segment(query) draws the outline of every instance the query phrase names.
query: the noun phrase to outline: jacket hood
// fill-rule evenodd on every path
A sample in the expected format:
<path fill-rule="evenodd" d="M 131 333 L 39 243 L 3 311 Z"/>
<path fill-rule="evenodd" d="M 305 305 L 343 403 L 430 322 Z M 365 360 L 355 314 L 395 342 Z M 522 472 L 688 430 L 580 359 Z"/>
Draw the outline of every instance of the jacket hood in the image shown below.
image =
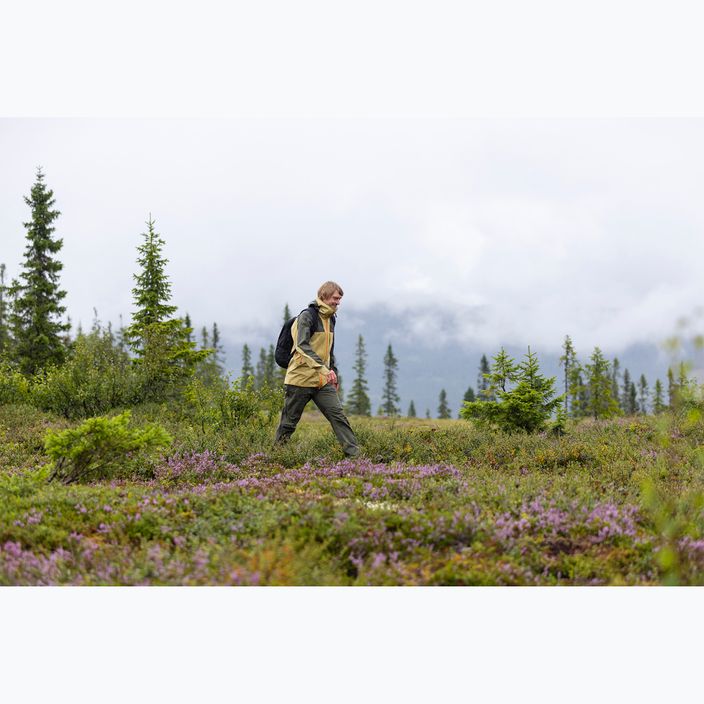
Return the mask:
<path fill-rule="evenodd" d="M 325 318 L 329 318 L 336 313 L 337 310 L 323 302 L 320 298 L 316 298 L 316 300 L 312 303 L 318 306 L 320 316 Z"/>

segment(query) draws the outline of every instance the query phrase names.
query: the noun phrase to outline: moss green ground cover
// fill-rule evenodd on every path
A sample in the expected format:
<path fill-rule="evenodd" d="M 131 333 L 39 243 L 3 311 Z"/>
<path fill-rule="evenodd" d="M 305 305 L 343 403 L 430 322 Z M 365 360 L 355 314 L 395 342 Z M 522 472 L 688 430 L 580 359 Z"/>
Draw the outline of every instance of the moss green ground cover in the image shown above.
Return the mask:
<path fill-rule="evenodd" d="M 0 585 L 636 585 L 704 583 L 704 453 L 704 424 L 696 417 L 635 418 L 570 426 L 565 437 L 493 434 L 463 421 L 426 421 L 352 420 L 364 450 L 361 460 L 344 460 L 326 423 L 313 415 L 303 421 L 291 445 L 272 450 L 273 427 L 266 423 L 218 433 L 180 421 L 163 408 L 134 410 L 135 418 L 161 422 L 174 439 L 165 456 L 146 465 L 90 483 L 66 485 L 46 481 L 51 468 L 43 446 L 46 429 L 74 427 L 72 423 L 23 406 L 0 406 Z"/>

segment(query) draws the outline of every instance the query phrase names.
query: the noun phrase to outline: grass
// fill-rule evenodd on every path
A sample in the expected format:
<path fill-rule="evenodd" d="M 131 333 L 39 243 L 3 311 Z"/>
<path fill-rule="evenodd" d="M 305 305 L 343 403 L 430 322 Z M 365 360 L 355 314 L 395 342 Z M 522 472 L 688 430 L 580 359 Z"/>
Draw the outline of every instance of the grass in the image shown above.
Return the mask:
<path fill-rule="evenodd" d="M 289 445 L 272 448 L 273 427 L 263 422 L 226 431 L 190 424 L 171 409 L 160 407 L 133 409 L 136 420 L 161 422 L 175 439 L 163 459 L 133 475 L 115 474 L 93 483 L 66 486 L 47 482 L 49 466 L 42 445 L 47 429 L 76 425 L 26 406 L 4 406 L 0 408 L 0 584 L 425 585 L 639 585 L 704 583 L 703 453 L 704 423 L 684 417 L 640 417 L 601 422 L 582 421 L 563 436 L 494 434 L 459 420 L 351 419 L 363 451 L 362 459 L 346 462 L 327 423 L 317 414 L 306 414 Z"/>

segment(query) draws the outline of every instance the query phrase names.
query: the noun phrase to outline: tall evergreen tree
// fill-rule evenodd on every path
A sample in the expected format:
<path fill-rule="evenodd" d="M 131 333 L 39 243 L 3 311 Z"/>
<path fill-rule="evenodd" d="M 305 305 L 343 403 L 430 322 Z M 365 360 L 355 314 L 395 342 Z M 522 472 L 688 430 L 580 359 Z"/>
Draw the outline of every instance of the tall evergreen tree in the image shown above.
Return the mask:
<path fill-rule="evenodd" d="M 194 342 L 193 336 L 192 332 L 193 332 L 192 324 L 190 316 L 187 312 L 184 319 L 185 327 L 191 331 L 187 335 L 188 342 Z"/>
<path fill-rule="evenodd" d="M 287 323 L 292 317 L 292 315 L 289 307 L 286 303 L 284 308 L 283 315 L 283 323 Z"/>
<path fill-rule="evenodd" d="M 448 405 L 447 401 L 447 397 L 446 390 L 442 389 L 439 395 L 438 418 L 441 419 L 447 419 L 451 418 L 451 411 Z"/>
<path fill-rule="evenodd" d="M 585 371 L 582 365 L 579 361 L 575 361 L 570 370 L 569 381 L 570 409 L 570 415 L 576 419 L 583 418 L 589 415 L 589 390 L 588 386 L 585 382 Z"/>
<path fill-rule="evenodd" d="M 116 337 L 116 342 L 117 346 L 121 352 L 127 352 L 126 331 L 124 326 L 122 314 L 119 314 L 119 326 L 118 331 Z"/>
<path fill-rule="evenodd" d="M 628 415 L 634 415 L 638 413 L 638 407 L 637 392 L 635 383 L 631 381 L 629 386 L 628 397 Z"/>
<path fill-rule="evenodd" d="M 487 358 L 485 354 L 483 354 L 480 360 L 479 369 L 477 379 L 477 394 L 480 400 L 493 400 L 493 396 L 489 387 L 490 386 L 488 376 L 490 372 L 490 366 Z"/>
<path fill-rule="evenodd" d="M 477 399 L 473 387 L 469 386 L 463 397 L 463 402 L 473 402 Z M 462 403 L 458 412 L 458 418 L 462 418 L 461 413 L 463 405 Z"/>
<path fill-rule="evenodd" d="M 654 389 L 653 408 L 653 412 L 656 414 L 660 414 L 665 410 L 666 406 L 663 399 L 663 387 L 662 383 L 658 377 L 655 383 Z"/>
<path fill-rule="evenodd" d="M 245 385 L 248 379 L 255 377 L 255 372 L 251 362 L 251 351 L 248 345 L 245 343 L 243 347 L 242 356 L 242 367 L 240 377 Z"/>
<path fill-rule="evenodd" d="M 620 405 L 620 382 L 621 378 L 620 365 L 619 359 L 617 357 L 613 359 L 612 370 L 612 397 L 619 400 Z"/>
<path fill-rule="evenodd" d="M 227 383 L 223 376 L 224 372 L 223 355 L 222 346 L 220 342 L 220 335 L 217 323 L 213 323 L 212 333 L 204 325 L 201 330 L 201 350 L 208 353 L 208 356 L 200 361 L 197 368 L 197 376 L 204 383 L 209 386 L 223 386 Z M 189 326 L 187 329 L 193 331 Z M 188 326 L 188 318 L 186 323 Z"/>
<path fill-rule="evenodd" d="M 5 275 L 6 267 L 4 263 L 0 263 L 0 357 L 4 357 L 9 354 L 10 343 L 11 339 L 10 334 L 9 319 L 8 290 L 5 281 Z"/>
<path fill-rule="evenodd" d="M 355 375 L 352 388 L 347 401 L 347 411 L 350 415 L 367 416 L 371 416 L 371 404 L 368 392 L 368 383 L 366 377 L 366 360 L 367 356 L 363 336 L 360 334 L 357 341 L 354 369 Z"/>
<path fill-rule="evenodd" d="M 591 363 L 586 365 L 587 384 L 589 391 L 587 410 L 595 419 L 611 417 L 618 414 L 619 410 L 617 400 L 612 397 L 612 380 L 609 360 L 605 359 L 600 349 L 596 347 L 590 359 Z"/>
<path fill-rule="evenodd" d="M 384 359 L 384 385 L 382 395 L 382 402 L 383 414 L 387 416 L 396 416 L 400 414 L 398 405 L 400 398 L 397 392 L 397 373 L 398 361 L 393 353 L 391 344 L 389 344 Z"/>
<path fill-rule="evenodd" d="M 563 353 L 559 360 L 560 365 L 564 370 L 564 409 L 567 414 L 570 409 L 570 387 L 572 376 L 572 371 L 576 363 L 576 352 L 570 337 L 566 334 L 563 346 Z"/>
<path fill-rule="evenodd" d="M 649 387 L 645 375 L 641 374 L 638 385 L 638 411 L 644 415 L 648 413 L 648 405 Z"/>
<path fill-rule="evenodd" d="M 265 385 L 267 361 L 267 357 L 266 350 L 262 347 L 260 350 L 259 357 L 256 365 L 255 376 L 255 388 L 259 390 L 263 389 Z"/>
<path fill-rule="evenodd" d="M 214 321 L 212 331 L 212 348 L 214 351 L 212 357 L 219 376 L 224 372 L 225 359 L 223 346 L 221 340 L 220 332 L 216 322 Z"/>
<path fill-rule="evenodd" d="M 66 354 L 63 338 L 70 326 L 60 320 L 66 309 L 61 303 L 67 293 L 59 288 L 59 273 L 64 267 L 55 255 L 60 251 L 63 241 L 52 236 L 56 228 L 52 225 L 61 212 L 53 209 L 55 202 L 52 190 L 47 189 L 41 169 L 37 169 L 36 179 L 31 189 L 30 197 L 24 197 L 25 203 L 31 208 L 31 220 L 25 223 L 27 243 L 22 271 L 19 275 L 23 282 L 13 281 L 10 292 L 13 302 L 10 318 L 13 343 L 13 355 L 23 373 L 30 375 L 53 364 L 62 364 Z"/>
<path fill-rule="evenodd" d="M 415 418 L 417 417 L 415 405 L 413 400 L 411 400 L 409 406 L 407 417 L 411 418 Z"/>
<path fill-rule="evenodd" d="M 632 414 L 630 396 L 631 378 L 629 370 L 627 368 L 624 370 L 623 379 L 622 392 L 619 400 L 621 409 L 626 415 Z"/>
<path fill-rule="evenodd" d="M 146 382 L 144 388 L 145 398 L 158 399 L 192 376 L 198 364 L 212 352 L 208 349 L 197 351 L 191 337 L 192 329 L 187 326 L 182 318 L 173 317 L 177 309 L 169 303 L 171 296 L 171 286 L 164 268 L 169 261 L 162 256 L 164 241 L 154 229 L 154 223 L 150 214 L 147 233 L 141 233 L 145 240 L 138 248 L 139 273 L 134 275 L 136 285 L 132 291 L 136 310 L 132 317 L 132 323 L 125 332 L 125 338 L 136 357 L 136 362 L 144 369 Z"/>

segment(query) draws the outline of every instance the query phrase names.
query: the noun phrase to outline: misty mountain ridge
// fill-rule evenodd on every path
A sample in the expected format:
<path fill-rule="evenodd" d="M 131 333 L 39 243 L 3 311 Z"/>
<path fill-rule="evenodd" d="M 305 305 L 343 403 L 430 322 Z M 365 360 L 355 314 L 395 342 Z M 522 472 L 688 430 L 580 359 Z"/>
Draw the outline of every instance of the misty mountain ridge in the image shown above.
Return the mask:
<path fill-rule="evenodd" d="M 437 417 L 440 390 L 445 388 L 452 415 L 456 417 L 465 393 L 470 385 L 476 391 L 481 355 L 486 355 L 490 363 L 502 345 L 497 343 L 493 348 L 482 342 L 473 342 L 454 333 L 455 315 L 430 307 L 405 313 L 396 312 L 386 306 L 360 309 L 344 306 L 339 315 L 336 330 L 335 353 L 345 396 L 351 389 L 354 377 L 355 352 L 358 336 L 363 335 L 367 354 L 366 374 L 373 414 L 380 407 L 383 387 L 383 358 L 390 343 L 398 361 L 397 384 L 402 416 L 406 414 L 412 399 L 419 417 L 429 410 L 431 417 Z M 704 364 L 693 349 L 686 351 L 689 357 L 666 352 L 663 343 L 637 343 L 615 353 L 602 345 L 601 350 L 609 360 L 619 359 L 621 372 L 627 369 L 636 384 L 641 374 L 645 375 L 651 392 L 658 377 L 667 388 L 667 368 L 678 363 L 682 357 L 694 362 L 696 370 L 704 368 Z M 276 343 L 282 320 L 269 328 L 261 326 L 244 331 L 232 331 L 224 322 L 221 326 L 226 357 L 226 368 L 235 378 L 240 374 L 243 344 L 248 344 L 252 353 L 252 364 L 256 365 L 260 349 Z M 555 387 L 559 395 L 564 390 L 563 371 L 559 364 L 560 352 L 545 350 L 537 343 L 530 348 L 538 357 L 542 374 L 556 377 Z M 502 346 L 517 362 L 523 360 L 528 347 L 506 343 Z M 576 344 L 578 360 L 585 365 L 594 349 L 581 349 Z M 293 314 L 299 310 L 291 306 Z"/>

